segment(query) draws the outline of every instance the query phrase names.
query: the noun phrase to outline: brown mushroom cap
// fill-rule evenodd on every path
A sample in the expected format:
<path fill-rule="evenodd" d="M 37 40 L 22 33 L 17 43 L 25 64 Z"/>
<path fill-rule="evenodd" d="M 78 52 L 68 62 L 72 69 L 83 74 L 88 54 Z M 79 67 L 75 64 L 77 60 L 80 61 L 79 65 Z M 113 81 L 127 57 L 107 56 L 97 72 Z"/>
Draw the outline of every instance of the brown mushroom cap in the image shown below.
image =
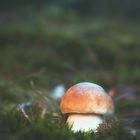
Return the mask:
<path fill-rule="evenodd" d="M 75 85 L 68 89 L 62 98 L 60 105 L 60 110 L 61 108 L 62 113 L 88 113 L 105 114 L 109 114 L 113 113 L 114 109 L 113 101 L 112 101 L 111 97 L 107 94 L 106 93 L 103 88 L 96 84 L 95 84 L 88 82 L 83 82 Z"/>

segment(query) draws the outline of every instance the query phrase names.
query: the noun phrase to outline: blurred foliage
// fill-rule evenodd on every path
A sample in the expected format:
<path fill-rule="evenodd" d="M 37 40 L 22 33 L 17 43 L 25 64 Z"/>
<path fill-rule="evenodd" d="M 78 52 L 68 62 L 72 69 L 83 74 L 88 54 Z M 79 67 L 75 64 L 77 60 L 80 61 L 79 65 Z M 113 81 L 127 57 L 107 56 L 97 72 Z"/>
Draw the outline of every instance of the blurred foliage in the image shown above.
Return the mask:
<path fill-rule="evenodd" d="M 114 17 L 122 17 L 128 19 L 139 20 L 139 18 L 140 6 L 139 8 L 140 2 L 137 0 L 114 0 L 110 1 L 110 0 L 105 1 L 103 0 L 98 1 L 98 0 L 58 0 L 60 1 L 54 0 L 39 0 L 41 1 L 33 0 L 14 0 L 12 1 L 8 0 L 4 0 L 6 1 L 2 1 L 0 7 L 2 12 L 6 10 L 9 11 L 17 9 L 19 10 L 24 7 L 31 8 L 39 11 L 43 7 L 50 13 L 54 15 L 55 15 L 63 10 L 68 10 L 76 12 L 80 14 L 81 15 L 85 15 L 87 16 L 92 15 L 97 16 Z"/>
<path fill-rule="evenodd" d="M 139 48 L 140 43 L 139 38 L 139 32 L 137 26 L 129 24 L 128 25 L 124 22 L 119 23 L 113 21 L 91 20 L 83 21 L 82 19 L 77 21 L 69 22 L 60 21 L 57 23 L 51 19 L 51 20 L 39 24 L 35 23 L 35 25 L 25 24 L 26 25 L 18 24 L 19 25 L 12 24 L 9 26 L 4 24 L 0 29 L 1 46 L 0 51 L 0 72 L 8 78 L 13 78 L 17 80 L 26 82 L 30 80 L 34 80 L 37 84 L 42 85 L 48 85 L 52 81 L 60 79 L 60 80 L 65 81 L 66 78 L 68 82 L 67 84 L 73 81 L 77 82 L 85 80 L 94 81 L 108 85 L 119 83 L 133 84 L 138 85 L 140 84 L 140 76 L 139 72 L 140 68 L 139 61 L 140 63 Z"/>

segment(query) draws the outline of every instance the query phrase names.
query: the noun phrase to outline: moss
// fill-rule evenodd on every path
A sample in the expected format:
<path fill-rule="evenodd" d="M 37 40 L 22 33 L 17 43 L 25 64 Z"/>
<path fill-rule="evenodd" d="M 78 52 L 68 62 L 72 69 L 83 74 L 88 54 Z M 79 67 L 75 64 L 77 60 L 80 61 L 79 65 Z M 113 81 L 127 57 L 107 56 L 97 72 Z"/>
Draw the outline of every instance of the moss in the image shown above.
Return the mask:
<path fill-rule="evenodd" d="M 101 125 L 98 133 L 91 132 L 87 133 L 80 133 L 82 132 L 72 133 L 71 131 L 65 124 L 60 122 L 59 119 L 55 119 L 51 114 L 46 114 L 44 118 L 37 119 L 39 118 L 34 119 L 29 122 L 29 121 L 23 118 L 19 113 L 14 110 L 13 110 L 5 114 L 1 114 L 0 120 L 1 128 L 3 128 L 2 131 L 5 134 L 9 134 L 9 136 L 12 136 L 15 140 L 18 139 L 25 139 L 29 140 L 34 139 L 40 139 L 45 140 L 46 138 L 49 140 L 62 139 L 60 140 L 67 139 L 72 140 L 70 139 L 88 140 L 92 139 L 99 140 L 103 139 L 108 140 L 117 140 L 118 138 L 121 140 L 122 140 L 125 138 L 127 138 L 129 140 L 133 139 L 129 132 L 124 129 L 123 125 L 118 122 L 110 122 L 112 123 L 112 127 L 110 128 L 104 129 L 104 124 Z"/>

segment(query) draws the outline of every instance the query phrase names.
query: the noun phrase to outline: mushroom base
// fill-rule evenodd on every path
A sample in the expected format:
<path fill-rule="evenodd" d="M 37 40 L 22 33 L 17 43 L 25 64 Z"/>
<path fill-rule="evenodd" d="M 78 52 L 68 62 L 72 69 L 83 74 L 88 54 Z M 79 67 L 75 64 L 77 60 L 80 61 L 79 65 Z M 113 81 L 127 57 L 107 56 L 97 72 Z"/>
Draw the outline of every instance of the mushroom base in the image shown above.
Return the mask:
<path fill-rule="evenodd" d="M 99 125 L 99 124 L 103 122 L 103 119 L 99 116 L 95 115 L 83 114 L 70 114 L 68 117 L 67 122 L 69 126 L 73 132 L 79 132 L 77 131 L 85 132 L 92 131 L 96 132 Z"/>

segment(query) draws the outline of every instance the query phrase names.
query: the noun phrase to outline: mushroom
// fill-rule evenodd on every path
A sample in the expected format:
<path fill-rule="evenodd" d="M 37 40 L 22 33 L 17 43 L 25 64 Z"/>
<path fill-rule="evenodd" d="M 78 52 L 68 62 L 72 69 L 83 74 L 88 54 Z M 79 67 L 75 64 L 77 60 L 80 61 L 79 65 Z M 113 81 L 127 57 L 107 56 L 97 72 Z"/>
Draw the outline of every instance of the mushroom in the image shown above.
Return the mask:
<path fill-rule="evenodd" d="M 113 114 L 114 110 L 114 105 L 112 100 L 110 96 L 106 93 L 102 87 L 96 84 L 88 82 L 81 82 L 69 88 L 64 95 L 61 100 L 60 107 L 62 113 L 68 115 L 67 122 L 68 126 L 70 127 L 73 132 L 79 132 L 77 131 L 86 132 L 91 130 L 95 132 L 96 132 L 98 127 L 103 121 L 104 120 L 102 116 L 105 115 Z"/>

